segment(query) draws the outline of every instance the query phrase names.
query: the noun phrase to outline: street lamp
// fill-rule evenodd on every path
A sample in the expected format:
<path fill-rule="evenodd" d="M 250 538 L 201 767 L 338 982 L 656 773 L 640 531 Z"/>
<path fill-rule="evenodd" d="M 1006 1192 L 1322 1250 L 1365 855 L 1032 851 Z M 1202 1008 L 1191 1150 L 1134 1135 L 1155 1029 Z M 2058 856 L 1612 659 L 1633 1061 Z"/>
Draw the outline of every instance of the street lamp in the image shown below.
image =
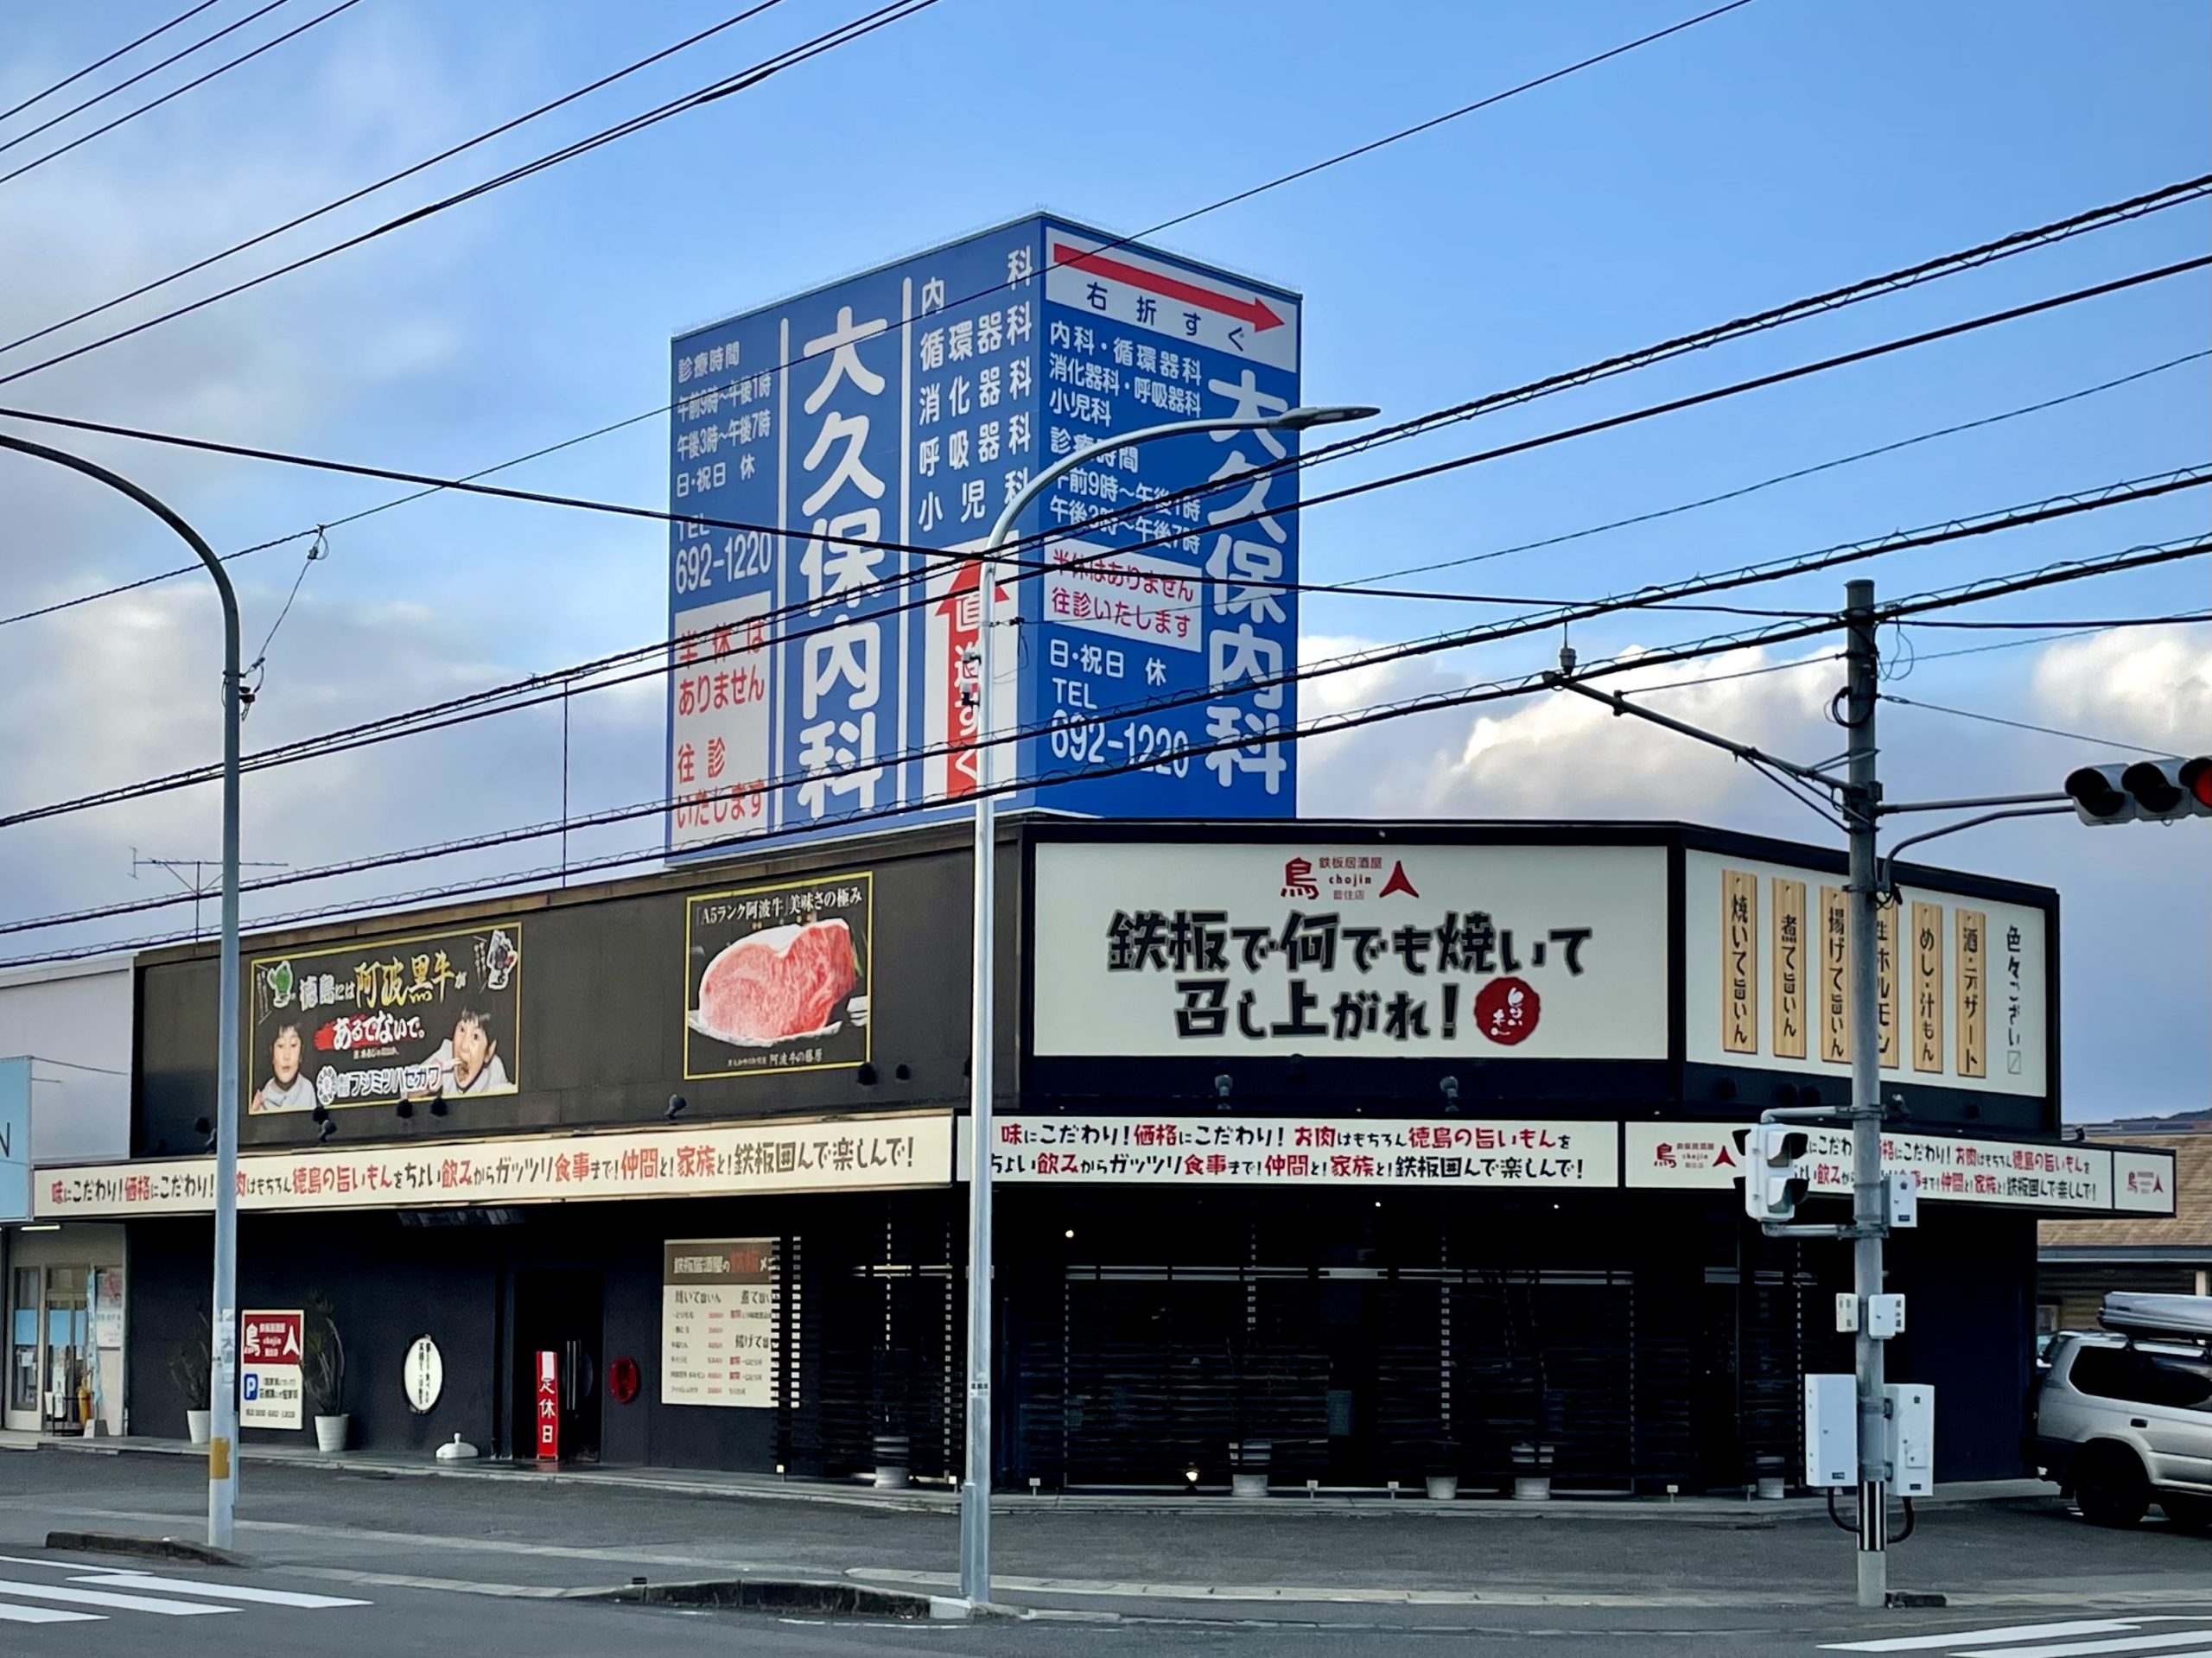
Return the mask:
<path fill-rule="evenodd" d="M 1196 419 L 1160 424 L 1112 436 L 1075 449 L 1043 469 L 1004 506 L 981 550 L 975 739 L 974 924 L 970 1077 L 970 1226 L 968 1289 L 966 1461 L 961 1495 L 961 1594 L 972 1608 L 989 1598 L 989 1496 L 992 1479 L 991 1342 L 992 1184 L 989 1157 L 995 1045 L 994 964 L 995 919 L 995 801 L 991 793 L 993 654 L 997 556 L 1010 539 L 1021 513 L 1055 480 L 1096 455 L 1188 434 L 1244 430 L 1294 430 L 1370 417 L 1381 411 L 1370 406 L 1301 406 L 1272 416 Z"/>
<path fill-rule="evenodd" d="M 168 506 L 130 480 L 81 457 L 0 433 L 0 448 L 54 462 L 97 480 L 130 498 L 161 518 L 194 549 L 215 581 L 223 612 L 225 635 L 221 879 L 217 1059 L 215 1221 L 210 1382 L 211 1432 L 208 1451 L 208 1535 L 211 1547 L 231 1546 L 238 1479 L 235 1286 L 238 1086 L 238 1054 L 239 981 L 238 956 L 239 756 L 241 714 L 240 621 L 234 590 L 219 557 L 200 535 Z"/>

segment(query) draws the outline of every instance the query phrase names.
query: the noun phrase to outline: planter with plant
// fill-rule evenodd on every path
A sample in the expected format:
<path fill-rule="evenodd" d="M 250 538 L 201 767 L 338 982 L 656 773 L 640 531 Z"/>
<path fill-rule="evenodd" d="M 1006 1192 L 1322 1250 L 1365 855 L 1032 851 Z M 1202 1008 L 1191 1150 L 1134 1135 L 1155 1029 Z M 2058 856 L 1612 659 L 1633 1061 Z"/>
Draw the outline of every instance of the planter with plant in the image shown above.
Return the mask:
<path fill-rule="evenodd" d="M 303 1312 L 302 1382 L 312 1412 L 318 1450 L 333 1454 L 345 1449 L 351 1419 L 345 1410 L 346 1356 L 329 1298 L 319 1291 L 305 1299 Z"/>
<path fill-rule="evenodd" d="M 189 1440 L 194 1445 L 207 1445 L 211 1437 L 210 1390 L 212 1365 L 208 1316 L 203 1313 L 199 1318 L 195 1334 L 176 1343 L 168 1353 L 168 1373 L 172 1385 L 183 1400 Z"/>

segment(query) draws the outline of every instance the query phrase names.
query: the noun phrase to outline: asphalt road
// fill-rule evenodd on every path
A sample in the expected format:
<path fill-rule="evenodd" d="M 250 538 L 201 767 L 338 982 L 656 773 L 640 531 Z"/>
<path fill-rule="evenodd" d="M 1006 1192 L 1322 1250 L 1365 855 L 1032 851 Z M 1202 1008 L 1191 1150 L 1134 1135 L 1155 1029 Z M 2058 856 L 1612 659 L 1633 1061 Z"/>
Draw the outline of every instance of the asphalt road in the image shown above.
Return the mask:
<path fill-rule="evenodd" d="M 973 1624 L 903 1625 L 609 1604 L 570 1597 L 576 1589 L 741 1575 L 830 1579 L 948 1592 L 957 1528 L 949 1515 L 460 1479 L 378 1478 L 257 1465 L 246 1469 L 239 1537 L 251 1569 L 212 1570 L 48 1553 L 42 1540 L 57 1527 L 197 1537 L 205 1496 L 200 1469 L 180 1459 L 46 1452 L 0 1454 L 0 1655 L 136 1655 L 156 1638 L 164 1656 L 244 1653 L 553 1655 L 609 1651 L 987 1655 L 1319 1655 L 1370 1650 L 1567 1653 L 1598 1641 L 1608 1655 L 1809 1654 L 1872 1640 L 1928 1643 L 1885 1650 L 2045 1658 L 2212 1655 L 2212 1545 L 2153 1523 L 2132 1534 L 2095 1531 L 2050 1502 L 1934 1511 L 1893 1558 L 1895 1585 L 1945 1591 L 1947 1609 L 1864 1614 L 1850 1605 L 1851 1541 L 1825 1521 L 1557 1514 L 1442 1519 L 1403 1512 L 1186 1515 L 1014 1511 L 996 1526 L 1001 1597 L 1032 1617 Z"/>

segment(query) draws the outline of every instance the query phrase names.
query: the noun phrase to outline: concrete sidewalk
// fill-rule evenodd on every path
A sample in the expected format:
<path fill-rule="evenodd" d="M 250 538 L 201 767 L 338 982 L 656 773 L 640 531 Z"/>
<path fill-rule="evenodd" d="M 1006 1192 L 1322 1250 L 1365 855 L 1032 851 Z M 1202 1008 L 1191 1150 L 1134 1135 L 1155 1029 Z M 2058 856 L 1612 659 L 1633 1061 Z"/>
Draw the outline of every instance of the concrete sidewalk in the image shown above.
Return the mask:
<path fill-rule="evenodd" d="M 1376 1618 L 1395 1624 L 1522 1611 L 1548 1619 L 1569 1609 L 1641 1617 L 1641 1609 L 1730 1617 L 1851 1599 L 1853 1540 L 1808 1504 L 1730 1501 L 1526 1504 L 1285 1497 L 1249 1501 L 1000 1497 L 994 1532 L 995 1598 L 1079 1617 Z M 759 1579 L 849 1583 L 928 1595 L 950 1591 L 959 1528 L 944 1496 L 823 1490 L 745 1478 L 614 1471 L 441 1470 L 425 1460 L 356 1456 L 328 1459 L 288 1446 L 255 1455 L 239 1497 L 237 1547 L 254 1569 L 334 1593 L 437 1591 L 518 1601 L 577 1598 L 637 1584 L 665 1586 Z M 1928 1513 L 1891 1557 L 1896 1587 L 1948 1594 L 1955 1606 L 2212 1605 L 2202 1541 L 2156 1521 L 2130 1534 L 2088 1527 L 2047 1491 L 2027 1500 L 1957 1502 Z M 0 1458 L 0 1553 L 30 1556 L 57 1530 L 197 1540 L 205 1530 L 206 1470 L 187 1446 L 134 1452 L 111 1440 Z"/>
<path fill-rule="evenodd" d="M 1541 1502 L 1464 1495 L 1450 1502 L 1428 1500 L 1420 1490 L 1352 1492 L 1282 1488 L 1262 1498 L 1237 1497 L 1213 1489 L 1193 1493 L 1001 1492 L 994 1497 L 994 1512 L 1217 1514 L 1230 1513 L 1347 1512 L 1433 1520 L 1474 1516 L 1653 1521 L 1798 1519 L 1826 1514 L 1826 1499 L 1815 1496 L 1762 1500 L 1738 1495 L 1690 1496 L 1560 1496 Z M 241 1449 L 241 1462 L 371 1476 L 505 1482 L 540 1488 L 569 1486 L 705 1499 L 792 1502 L 914 1513 L 957 1514 L 958 1494 L 948 1485 L 880 1490 L 867 1483 L 724 1471 L 630 1466 L 564 1465 L 548 1470 L 503 1459 L 439 1463 L 431 1455 L 360 1452 L 325 1454 L 310 1446 L 254 1445 Z M 85 1439 L 69 1436 L 33 1441 L 38 1446 L 69 1453 L 205 1458 L 205 1448 L 184 1441 L 143 1437 Z M 1918 1504 L 1924 1509 L 2052 1496 L 2056 1488 L 2038 1479 L 1956 1483 Z"/>

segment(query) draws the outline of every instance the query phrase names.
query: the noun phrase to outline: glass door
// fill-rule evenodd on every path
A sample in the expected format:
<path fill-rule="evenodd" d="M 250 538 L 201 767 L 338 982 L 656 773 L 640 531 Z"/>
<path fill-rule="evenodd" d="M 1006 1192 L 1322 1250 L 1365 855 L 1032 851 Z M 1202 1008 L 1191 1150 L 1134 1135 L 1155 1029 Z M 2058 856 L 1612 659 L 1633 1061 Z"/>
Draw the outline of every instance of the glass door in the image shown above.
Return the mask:
<path fill-rule="evenodd" d="M 46 1394 L 43 1414 L 48 1430 L 79 1430 L 88 1413 L 91 1384 L 88 1273 L 83 1267 L 50 1267 L 45 1275 Z"/>
<path fill-rule="evenodd" d="M 8 1373 L 6 1402 L 8 1427 L 35 1432 L 40 1425 L 40 1363 L 41 1274 L 36 1267 L 19 1267 L 14 1272 L 10 1308 Z"/>

